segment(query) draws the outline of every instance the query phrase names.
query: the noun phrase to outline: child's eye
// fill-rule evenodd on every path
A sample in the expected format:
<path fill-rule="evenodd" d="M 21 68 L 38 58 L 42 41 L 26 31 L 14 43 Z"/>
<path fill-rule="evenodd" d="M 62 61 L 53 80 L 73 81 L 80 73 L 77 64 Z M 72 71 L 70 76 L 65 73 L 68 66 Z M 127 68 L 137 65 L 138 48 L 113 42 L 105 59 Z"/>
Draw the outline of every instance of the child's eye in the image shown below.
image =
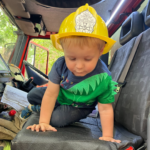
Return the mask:
<path fill-rule="evenodd" d="M 91 61 L 93 59 L 84 59 L 87 61 Z"/>
<path fill-rule="evenodd" d="M 75 58 L 68 58 L 73 61 L 77 59 Z"/>

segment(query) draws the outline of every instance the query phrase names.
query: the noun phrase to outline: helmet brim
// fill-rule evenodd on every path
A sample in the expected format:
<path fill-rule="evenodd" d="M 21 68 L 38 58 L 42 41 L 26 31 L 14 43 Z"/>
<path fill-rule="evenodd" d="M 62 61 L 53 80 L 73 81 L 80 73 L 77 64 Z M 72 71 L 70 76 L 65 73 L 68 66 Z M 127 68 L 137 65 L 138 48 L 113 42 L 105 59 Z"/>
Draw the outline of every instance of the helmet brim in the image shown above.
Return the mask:
<path fill-rule="evenodd" d="M 106 44 L 103 51 L 103 55 L 109 52 L 112 47 L 116 42 L 116 41 L 108 37 L 99 35 L 92 34 L 88 33 L 78 32 L 69 32 L 71 33 L 66 33 L 52 34 L 50 37 L 52 41 L 54 47 L 59 50 L 62 51 L 63 51 L 62 47 L 59 41 L 60 38 L 71 36 L 85 36 L 97 38 L 102 40 L 106 42 Z"/>

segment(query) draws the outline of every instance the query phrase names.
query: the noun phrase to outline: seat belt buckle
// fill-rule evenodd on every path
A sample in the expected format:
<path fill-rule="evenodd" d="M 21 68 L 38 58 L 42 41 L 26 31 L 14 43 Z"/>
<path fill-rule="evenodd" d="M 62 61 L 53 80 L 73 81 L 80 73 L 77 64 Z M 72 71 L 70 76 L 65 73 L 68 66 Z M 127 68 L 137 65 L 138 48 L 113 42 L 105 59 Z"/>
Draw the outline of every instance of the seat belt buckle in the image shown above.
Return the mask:
<path fill-rule="evenodd" d="M 119 93 L 120 89 L 120 88 L 117 84 L 116 92 Z"/>
<path fill-rule="evenodd" d="M 120 88 L 125 86 L 127 82 L 125 80 L 123 83 L 119 82 L 118 83 L 116 90 L 117 94 L 118 93 L 120 92 Z"/>

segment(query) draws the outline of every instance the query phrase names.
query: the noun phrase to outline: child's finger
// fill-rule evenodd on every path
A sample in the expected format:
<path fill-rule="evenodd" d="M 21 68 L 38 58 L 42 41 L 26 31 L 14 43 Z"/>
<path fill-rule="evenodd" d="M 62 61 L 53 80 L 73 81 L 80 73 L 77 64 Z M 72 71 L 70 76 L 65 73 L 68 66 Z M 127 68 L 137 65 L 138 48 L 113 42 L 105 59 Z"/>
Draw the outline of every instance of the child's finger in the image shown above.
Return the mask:
<path fill-rule="evenodd" d="M 31 129 L 33 125 L 29 126 L 25 129 Z"/>
<path fill-rule="evenodd" d="M 36 132 L 40 132 L 39 131 L 40 126 L 38 125 L 37 124 L 35 128 Z"/>
<path fill-rule="evenodd" d="M 29 126 L 25 129 L 29 129 L 33 126 Z"/>
<path fill-rule="evenodd" d="M 50 127 L 49 129 L 55 132 L 57 131 L 57 129 L 51 126 Z"/>
<path fill-rule="evenodd" d="M 44 125 L 40 125 L 41 131 L 45 132 L 45 126 Z"/>
<path fill-rule="evenodd" d="M 31 125 L 31 130 L 34 131 L 36 126 L 36 125 L 35 123 L 32 127 Z"/>
<path fill-rule="evenodd" d="M 115 140 L 116 143 L 121 143 L 121 140 Z"/>
<path fill-rule="evenodd" d="M 99 140 L 106 140 L 102 137 L 100 137 Z"/>
<path fill-rule="evenodd" d="M 111 142 L 121 143 L 121 141 L 119 140 L 112 139 Z"/>
<path fill-rule="evenodd" d="M 114 139 L 112 139 L 111 142 L 116 142 L 116 140 Z"/>

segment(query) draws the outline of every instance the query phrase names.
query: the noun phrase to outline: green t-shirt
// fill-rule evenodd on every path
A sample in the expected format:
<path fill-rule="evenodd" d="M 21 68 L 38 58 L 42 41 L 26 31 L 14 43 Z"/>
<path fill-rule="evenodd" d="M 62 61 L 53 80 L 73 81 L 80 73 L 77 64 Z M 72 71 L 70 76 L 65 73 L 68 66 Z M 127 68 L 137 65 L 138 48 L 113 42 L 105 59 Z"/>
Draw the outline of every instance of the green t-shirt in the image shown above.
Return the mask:
<path fill-rule="evenodd" d="M 91 105 L 95 102 L 97 101 L 104 104 L 110 103 L 114 102 L 114 95 L 117 93 L 113 91 L 116 89 L 117 82 L 112 81 L 111 74 L 108 69 L 106 65 L 99 59 L 97 64 L 94 70 L 90 73 L 83 77 L 77 77 L 73 75 L 67 67 L 65 61 L 64 57 L 60 57 L 54 64 L 49 74 L 49 78 L 53 83 L 60 84 L 60 89 L 59 94 L 57 99 L 60 104 L 63 105 L 72 105 L 77 107 L 81 107 L 75 103 L 81 104 L 79 103 L 83 103 L 87 105 Z"/>

